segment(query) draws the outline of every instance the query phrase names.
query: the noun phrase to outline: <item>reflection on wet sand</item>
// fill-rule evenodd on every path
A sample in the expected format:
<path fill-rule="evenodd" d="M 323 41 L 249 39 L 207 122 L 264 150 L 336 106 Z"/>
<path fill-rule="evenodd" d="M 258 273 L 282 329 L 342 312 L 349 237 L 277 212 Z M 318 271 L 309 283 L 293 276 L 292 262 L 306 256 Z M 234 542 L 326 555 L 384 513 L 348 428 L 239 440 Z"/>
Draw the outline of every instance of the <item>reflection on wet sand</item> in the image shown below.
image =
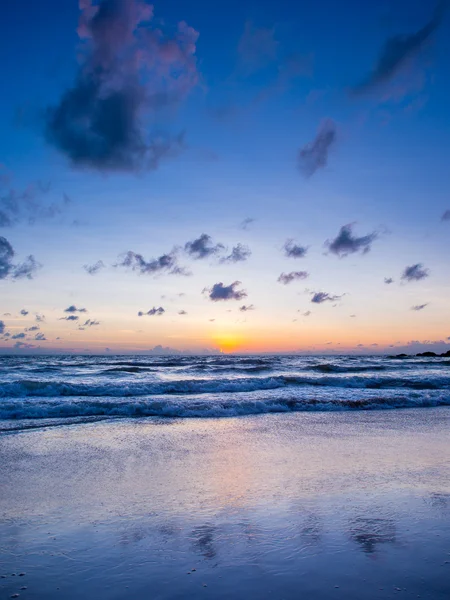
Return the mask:
<path fill-rule="evenodd" d="M 349 524 L 349 535 L 352 540 L 358 544 L 363 552 L 367 554 L 374 554 L 378 546 L 384 544 L 394 544 L 396 541 L 396 527 L 395 523 L 392 519 L 382 518 L 355 517 Z"/>

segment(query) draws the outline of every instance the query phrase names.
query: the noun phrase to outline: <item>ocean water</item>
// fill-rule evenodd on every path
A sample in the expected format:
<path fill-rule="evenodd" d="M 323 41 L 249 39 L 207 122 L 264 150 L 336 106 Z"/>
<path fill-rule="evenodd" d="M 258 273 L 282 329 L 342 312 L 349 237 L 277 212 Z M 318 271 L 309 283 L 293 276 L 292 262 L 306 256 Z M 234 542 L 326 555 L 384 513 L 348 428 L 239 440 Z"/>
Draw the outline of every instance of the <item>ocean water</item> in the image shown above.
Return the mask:
<path fill-rule="evenodd" d="M 4 427 L 10 427 L 13 420 L 74 419 L 80 420 L 114 417 L 224 417 L 302 411 L 354 411 L 376 409 L 412 408 L 450 405 L 450 358 L 423 358 L 397 359 L 375 356 L 364 357 L 348 356 L 333 357 L 315 356 L 251 356 L 218 355 L 212 356 L 48 356 L 31 357 L 0 356 L 0 419 Z"/>

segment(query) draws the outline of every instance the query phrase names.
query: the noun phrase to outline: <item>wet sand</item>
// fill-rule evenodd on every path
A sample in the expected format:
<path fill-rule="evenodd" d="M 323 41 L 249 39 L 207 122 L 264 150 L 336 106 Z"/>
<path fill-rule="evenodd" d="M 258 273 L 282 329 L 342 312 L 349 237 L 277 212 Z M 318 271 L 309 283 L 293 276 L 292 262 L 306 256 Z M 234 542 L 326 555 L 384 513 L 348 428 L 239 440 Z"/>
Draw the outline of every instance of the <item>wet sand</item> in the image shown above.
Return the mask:
<path fill-rule="evenodd" d="M 1 488 L 0 497 L 0 599 L 19 595 L 20 599 L 107 599 L 146 598 L 157 599 L 206 598 L 346 599 L 421 598 L 448 600 L 450 593 L 450 408 L 344 413 L 297 413 L 223 419 L 149 419 L 104 421 L 7 433 L 0 437 Z"/>

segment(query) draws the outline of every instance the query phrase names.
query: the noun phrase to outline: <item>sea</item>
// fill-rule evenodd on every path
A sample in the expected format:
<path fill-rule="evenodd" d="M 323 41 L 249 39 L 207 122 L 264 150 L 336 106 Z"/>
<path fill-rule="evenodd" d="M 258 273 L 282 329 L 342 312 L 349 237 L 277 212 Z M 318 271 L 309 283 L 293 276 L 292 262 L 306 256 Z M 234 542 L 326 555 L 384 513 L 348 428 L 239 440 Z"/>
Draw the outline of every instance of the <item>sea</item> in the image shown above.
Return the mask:
<path fill-rule="evenodd" d="M 49 420 L 54 424 L 97 419 L 145 417 L 176 418 L 215 418 L 301 411 L 352 411 L 432 407 L 450 405 L 450 358 L 419 357 L 406 359 L 375 356 L 321 356 L 277 355 L 241 356 L 235 355 L 189 356 L 72 356 L 0 356 L 0 429 L 10 429 L 13 422 L 38 423 Z"/>

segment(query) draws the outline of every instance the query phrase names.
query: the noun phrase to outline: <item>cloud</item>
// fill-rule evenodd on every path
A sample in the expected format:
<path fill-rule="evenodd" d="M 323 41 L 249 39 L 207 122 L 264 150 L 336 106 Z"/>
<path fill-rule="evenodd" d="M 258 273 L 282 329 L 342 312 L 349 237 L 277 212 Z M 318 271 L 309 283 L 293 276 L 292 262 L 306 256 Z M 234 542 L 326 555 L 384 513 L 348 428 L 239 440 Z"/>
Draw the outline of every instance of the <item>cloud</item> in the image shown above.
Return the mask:
<path fill-rule="evenodd" d="M 246 291 L 236 289 L 241 283 L 240 281 L 236 281 L 227 286 L 226 286 L 221 282 L 214 284 L 211 289 L 205 289 L 209 294 L 209 298 L 213 301 L 240 300 L 248 296 L 247 295 Z"/>
<path fill-rule="evenodd" d="M 415 311 L 419 311 L 423 310 L 427 305 L 428 307 L 428 303 L 427 303 L 420 305 L 416 305 L 412 307 L 411 306 L 411 310 Z"/>
<path fill-rule="evenodd" d="M 337 136 L 337 131 L 335 123 L 330 119 L 323 121 L 319 128 L 316 136 L 313 141 L 307 144 L 299 150 L 298 157 L 298 165 L 300 170 L 305 177 L 309 178 L 319 169 L 326 167 L 328 161 L 328 157 L 331 146 L 336 142 Z"/>
<path fill-rule="evenodd" d="M 36 347 L 37 346 L 27 343 L 21 342 L 17 342 L 14 344 L 14 348 L 19 349 L 32 349 Z"/>
<path fill-rule="evenodd" d="M 230 255 L 227 256 L 220 259 L 220 263 L 234 263 L 246 261 L 252 254 L 250 248 L 247 246 L 239 243 L 232 248 Z"/>
<path fill-rule="evenodd" d="M 311 302 L 316 304 L 320 304 L 328 301 L 333 302 L 340 300 L 342 297 L 342 295 L 333 295 L 323 292 L 312 292 L 312 295 Z"/>
<path fill-rule="evenodd" d="M 394 279 L 389 277 L 390 278 L 385 277 L 384 279 L 384 283 L 388 285 L 392 284 L 394 281 Z"/>
<path fill-rule="evenodd" d="M 101 259 L 94 264 L 92 265 L 84 265 L 83 267 L 86 272 L 91 275 L 95 275 L 96 274 L 101 270 L 105 268 L 105 265 Z"/>
<path fill-rule="evenodd" d="M 4 321 L 0 320 L 0 334 L 4 334 L 5 333 L 5 329 L 6 327 Z"/>
<path fill-rule="evenodd" d="M 225 249 L 221 243 L 215 244 L 213 243 L 212 238 L 208 235 L 203 233 L 200 237 L 192 241 L 185 244 L 185 251 L 192 257 L 198 260 L 199 259 L 207 258 L 214 255 Z"/>
<path fill-rule="evenodd" d="M 41 328 L 38 326 L 33 326 L 28 328 L 24 331 L 30 332 L 37 331 Z"/>
<path fill-rule="evenodd" d="M 22 309 L 20 312 L 21 315 L 23 316 L 27 316 L 29 313 L 26 309 Z"/>
<path fill-rule="evenodd" d="M 18 333 L 16 334 L 11 336 L 11 339 L 15 340 L 18 339 L 23 339 L 27 336 L 26 335 L 25 333 Z"/>
<path fill-rule="evenodd" d="M 46 341 L 46 338 L 44 333 L 39 333 L 37 334 L 36 334 L 34 339 L 38 341 Z"/>
<path fill-rule="evenodd" d="M 260 70 L 275 61 L 277 55 L 278 43 L 274 38 L 274 30 L 263 28 L 256 28 L 250 21 L 246 21 L 245 28 L 238 45 L 238 50 L 240 61 L 240 69 L 243 75 L 247 76 Z"/>
<path fill-rule="evenodd" d="M 59 320 L 61 320 L 72 321 L 72 322 L 80 320 L 79 319 L 79 317 L 75 315 L 71 315 L 69 316 L 60 318 Z"/>
<path fill-rule="evenodd" d="M 50 184 L 39 182 L 28 186 L 22 191 L 12 188 L 10 188 L 0 193 L 0 227 L 12 227 L 22 222 L 25 222 L 31 225 L 35 223 L 39 220 L 50 219 L 62 214 L 70 203 L 70 199 L 64 193 L 62 202 L 53 202 L 49 204 L 42 203 L 42 196 L 49 192 Z M 3 183 L 0 178 L 0 185 Z"/>
<path fill-rule="evenodd" d="M 96 320 L 92 320 L 91 319 L 84 321 L 83 327 L 89 327 L 96 326 L 100 325 L 100 322 Z"/>
<path fill-rule="evenodd" d="M 156 275 L 164 272 L 168 274 L 185 275 L 189 274 L 186 270 L 178 265 L 176 251 L 172 249 L 172 251 L 157 258 L 146 261 L 141 254 L 130 251 L 123 255 L 119 262 L 114 266 L 127 268 L 145 275 Z"/>
<path fill-rule="evenodd" d="M 75 313 L 77 312 L 82 313 L 86 313 L 87 311 L 87 309 L 83 308 L 77 308 L 76 306 L 72 305 L 70 306 L 63 311 L 66 313 Z"/>
<path fill-rule="evenodd" d="M 429 275 L 429 270 L 423 267 L 421 263 L 414 264 L 416 265 L 409 266 L 405 268 L 401 278 L 402 280 L 410 282 L 413 281 L 419 281 L 428 277 Z"/>
<path fill-rule="evenodd" d="M 139 311 L 138 314 L 139 317 L 146 316 L 161 316 L 165 313 L 165 309 L 161 307 L 158 308 L 154 307 L 153 308 L 146 312 Z"/>
<path fill-rule="evenodd" d="M 72 87 L 65 91 L 56 106 L 48 108 L 45 115 L 45 132 L 47 140 L 66 156 L 74 167 L 83 167 L 104 171 L 132 171 L 157 168 L 162 159 L 177 155 L 183 148 L 183 134 L 173 135 L 161 133 L 163 111 L 175 108 L 199 82 L 195 55 L 198 33 L 183 21 L 179 22 L 172 37 L 154 24 L 153 7 L 140 0 L 100 0 L 99 4 L 91 0 L 80 0 L 81 13 L 77 32 L 80 39 L 79 56 L 80 64 Z"/>
<path fill-rule="evenodd" d="M 36 313 L 35 316 L 35 320 L 38 322 L 45 322 L 45 316 L 38 313 Z"/>
<path fill-rule="evenodd" d="M 240 228 L 244 230 L 248 230 L 251 224 L 252 225 L 255 221 L 255 219 L 253 218 L 248 217 L 243 220 L 240 225 Z"/>
<path fill-rule="evenodd" d="M 13 260 L 15 255 L 15 252 L 13 248 L 6 238 L 0 236 L 0 280 L 9 278 L 14 279 L 18 279 L 25 278 L 32 279 L 34 274 L 41 266 L 32 255 L 28 256 L 24 262 L 19 264 L 13 264 Z"/>
<path fill-rule="evenodd" d="M 443 214 L 441 218 L 442 221 L 450 221 L 450 210 L 446 210 Z"/>
<path fill-rule="evenodd" d="M 252 311 L 255 310 L 255 306 L 252 304 L 248 305 L 244 305 L 239 308 L 239 311 L 244 312 Z"/>
<path fill-rule="evenodd" d="M 188 314 L 185 310 L 182 310 L 178 311 L 178 314 L 184 316 Z"/>
<path fill-rule="evenodd" d="M 423 27 L 413 34 L 407 35 L 397 35 L 390 38 L 386 41 L 375 66 L 371 73 L 359 84 L 350 90 L 354 96 L 368 93 L 395 78 L 423 48 L 425 44 L 441 24 L 447 4 L 446 0 L 439 2 L 439 3 L 431 20 Z"/>
<path fill-rule="evenodd" d="M 307 312 L 303 312 L 302 315 L 306 317 L 308 317 L 313 313 L 310 311 L 305 311 Z M 299 310 L 298 312 L 300 312 Z"/>
<path fill-rule="evenodd" d="M 328 248 L 330 252 L 342 258 L 355 253 L 361 252 L 363 255 L 370 251 L 372 243 L 377 239 L 378 235 L 375 231 L 364 236 L 359 237 L 352 235 L 353 224 L 347 224 L 342 227 L 334 240 L 328 240 L 325 244 Z"/>
<path fill-rule="evenodd" d="M 283 248 L 286 256 L 293 258 L 302 258 L 306 256 L 309 247 L 302 246 L 296 243 L 292 239 L 288 239 L 285 244 Z"/>
<path fill-rule="evenodd" d="M 294 281 L 299 280 L 303 280 L 309 277 L 309 273 L 305 271 L 296 271 L 298 272 L 292 271 L 294 272 L 287 273 L 283 273 L 279 276 L 277 281 L 285 285 L 287 285 Z"/>

